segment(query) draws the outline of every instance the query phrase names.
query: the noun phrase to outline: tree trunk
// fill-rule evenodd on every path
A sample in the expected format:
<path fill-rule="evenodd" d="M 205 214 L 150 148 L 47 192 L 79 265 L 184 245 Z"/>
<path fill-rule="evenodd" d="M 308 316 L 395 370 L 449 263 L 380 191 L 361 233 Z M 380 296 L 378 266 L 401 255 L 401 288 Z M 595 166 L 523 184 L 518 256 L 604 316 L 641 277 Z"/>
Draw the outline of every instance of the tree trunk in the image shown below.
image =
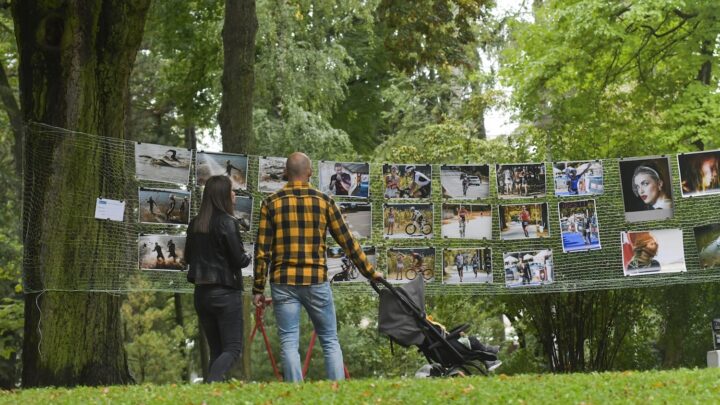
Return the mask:
<path fill-rule="evenodd" d="M 255 37 L 258 26 L 255 7 L 255 0 L 225 0 L 225 17 L 222 33 L 224 52 L 224 60 L 222 80 L 222 104 L 218 117 L 222 136 L 223 150 L 227 152 L 242 153 L 250 153 L 253 146 L 253 102 L 254 80 L 255 46 Z"/>
<path fill-rule="evenodd" d="M 222 103 L 218 118 L 221 130 L 223 151 L 235 153 L 250 153 L 253 143 L 253 123 L 252 119 L 253 109 L 254 74 L 255 52 L 255 37 L 258 26 L 255 5 L 255 0 L 225 0 L 225 16 L 222 34 L 224 51 L 224 60 L 222 82 Z M 250 344 L 244 344 L 241 363 L 235 367 L 231 374 L 241 378 L 248 379 L 250 375 Z M 252 323 L 251 306 L 246 296 L 243 301 L 244 334 L 247 338 L 250 321 Z"/>
<path fill-rule="evenodd" d="M 24 137 L 24 124 L 22 120 L 22 114 L 15 98 L 13 90 L 10 86 L 5 68 L 0 62 L 0 98 L 2 102 L 9 119 L 14 138 L 13 155 L 16 172 L 18 176 L 22 176 L 22 156 Z"/>
<path fill-rule="evenodd" d="M 109 152 L 101 138 L 84 137 L 80 146 L 75 135 L 46 136 L 40 126 L 31 125 L 26 133 L 23 222 L 24 248 L 24 279 L 26 290 L 23 359 L 23 386 L 55 386 L 123 384 L 131 382 L 123 343 L 120 311 L 121 297 L 101 292 L 67 292 L 78 289 L 78 280 L 109 279 L 118 273 L 111 264 L 131 260 L 132 254 L 117 240 L 131 235 L 121 234 L 105 222 L 92 220 L 96 196 L 122 199 L 130 172 L 121 154 Z M 123 138 L 129 77 L 144 28 L 144 22 L 150 0 L 69 0 L 65 2 L 24 0 L 11 2 L 19 55 L 19 70 L 21 105 L 24 119 L 76 131 Z"/>

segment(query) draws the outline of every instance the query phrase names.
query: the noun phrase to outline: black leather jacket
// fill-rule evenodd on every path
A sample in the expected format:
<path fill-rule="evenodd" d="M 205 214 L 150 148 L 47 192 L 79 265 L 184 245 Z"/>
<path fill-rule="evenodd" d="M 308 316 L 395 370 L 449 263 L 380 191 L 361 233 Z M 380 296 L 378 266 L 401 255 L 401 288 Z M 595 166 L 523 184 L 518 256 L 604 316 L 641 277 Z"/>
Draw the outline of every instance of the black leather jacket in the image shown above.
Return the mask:
<path fill-rule="evenodd" d="M 194 219 L 190 223 L 187 234 L 185 253 L 185 258 L 190 267 L 187 276 L 188 281 L 196 285 L 220 285 L 236 289 L 242 289 L 242 282 L 241 269 L 248 266 L 252 260 L 246 253 L 239 232 L 237 220 L 228 214 L 222 213 L 216 213 L 211 217 L 210 230 L 208 234 L 193 232 Z"/>

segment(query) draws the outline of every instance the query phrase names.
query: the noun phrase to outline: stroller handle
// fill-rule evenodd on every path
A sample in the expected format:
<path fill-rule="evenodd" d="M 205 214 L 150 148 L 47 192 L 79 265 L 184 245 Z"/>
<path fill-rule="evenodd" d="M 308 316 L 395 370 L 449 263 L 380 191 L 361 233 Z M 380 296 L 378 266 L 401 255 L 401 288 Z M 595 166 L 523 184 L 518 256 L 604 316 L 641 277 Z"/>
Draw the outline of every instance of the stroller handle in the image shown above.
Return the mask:
<path fill-rule="evenodd" d="M 379 284 L 384 285 L 382 286 L 391 290 L 395 288 L 384 278 L 377 278 L 379 279 L 374 279 L 370 280 L 370 284 L 373 289 L 379 294 L 380 293 L 380 289 L 378 285 Z"/>

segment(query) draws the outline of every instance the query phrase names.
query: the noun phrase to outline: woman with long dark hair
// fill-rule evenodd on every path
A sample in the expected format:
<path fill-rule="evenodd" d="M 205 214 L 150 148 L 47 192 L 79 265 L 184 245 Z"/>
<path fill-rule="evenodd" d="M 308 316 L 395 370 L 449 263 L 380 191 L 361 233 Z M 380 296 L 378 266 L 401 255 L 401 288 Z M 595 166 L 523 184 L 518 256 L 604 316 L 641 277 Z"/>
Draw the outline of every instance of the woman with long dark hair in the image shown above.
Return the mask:
<path fill-rule="evenodd" d="M 210 350 L 210 362 L 206 382 L 222 381 L 224 376 L 241 354 L 243 341 L 242 293 L 242 280 L 241 269 L 248 266 L 252 260 L 245 252 L 239 233 L 237 222 L 233 216 L 235 195 L 232 189 L 231 180 L 225 176 L 213 176 L 206 182 L 198 215 L 190 222 L 187 234 L 185 257 L 189 265 L 187 280 L 195 285 L 194 302 L 202 330 L 205 334 Z"/>

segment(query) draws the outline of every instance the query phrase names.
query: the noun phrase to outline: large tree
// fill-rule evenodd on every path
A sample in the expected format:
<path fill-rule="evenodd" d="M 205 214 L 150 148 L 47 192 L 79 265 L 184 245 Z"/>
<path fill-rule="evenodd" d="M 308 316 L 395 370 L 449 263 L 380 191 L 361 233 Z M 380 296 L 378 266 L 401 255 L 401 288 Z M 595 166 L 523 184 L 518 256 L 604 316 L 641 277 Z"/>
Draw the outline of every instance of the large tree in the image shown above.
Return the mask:
<path fill-rule="evenodd" d="M 116 173 L 126 172 L 122 158 L 92 143 L 101 141 L 87 137 L 83 148 L 76 147 L 73 136 L 53 137 L 43 136 L 41 127 L 32 124 L 27 132 L 24 210 L 25 285 L 32 291 L 26 294 L 23 360 L 23 382 L 24 386 L 122 384 L 130 381 L 123 345 L 120 311 L 121 296 L 98 292 L 61 292 L 52 289 L 72 290 L 78 278 L 88 279 L 107 277 L 113 273 L 112 263 L 128 260 L 128 252 L 120 245 L 111 243 L 118 238 L 105 223 L 86 220 L 92 215 L 96 196 L 121 197 L 125 176 L 106 176 L 110 168 Z M 99 135 L 122 138 L 124 134 L 128 80 L 142 35 L 150 0 L 90 0 L 61 2 L 25 0 L 11 2 L 18 47 L 21 105 L 24 120 Z M 56 285 L 46 285 L 45 280 L 55 280 Z"/>
<path fill-rule="evenodd" d="M 225 18 L 222 33 L 224 59 L 222 81 L 222 102 L 218 118 L 222 134 L 223 150 L 227 152 L 248 153 L 252 146 L 253 134 L 253 104 L 255 52 L 255 38 L 258 26 L 255 0 L 225 0 Z"/>

